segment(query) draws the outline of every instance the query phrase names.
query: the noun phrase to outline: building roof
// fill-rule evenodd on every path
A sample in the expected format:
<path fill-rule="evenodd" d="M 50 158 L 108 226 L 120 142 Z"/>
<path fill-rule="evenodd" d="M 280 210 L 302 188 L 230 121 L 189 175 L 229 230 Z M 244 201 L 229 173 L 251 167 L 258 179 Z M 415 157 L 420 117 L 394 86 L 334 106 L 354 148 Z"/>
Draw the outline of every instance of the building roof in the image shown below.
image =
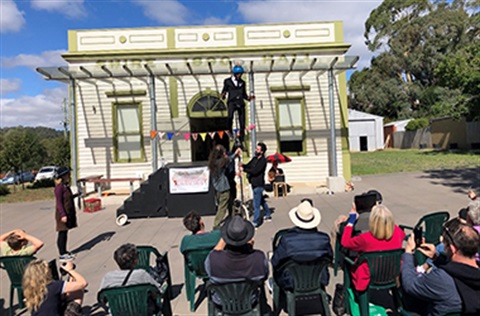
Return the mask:
<path fill-rule="evenodd" d="M 407 119 L 405 120 L 401 120 L 388 123 L 384 125 L 384 127 L 391 126 L 395 126 L 404 125 L 405 123 L 405 126 L 408 122 L 412 120 L 413 119 Z"/>
<path fill-rule="evenodd" d="M 359 111 L 351 109 L 348 109 L 349 121 L 364 120 L 371 120 L 382 119 L 383 121 L 383 117 L 364 112 Z"/>

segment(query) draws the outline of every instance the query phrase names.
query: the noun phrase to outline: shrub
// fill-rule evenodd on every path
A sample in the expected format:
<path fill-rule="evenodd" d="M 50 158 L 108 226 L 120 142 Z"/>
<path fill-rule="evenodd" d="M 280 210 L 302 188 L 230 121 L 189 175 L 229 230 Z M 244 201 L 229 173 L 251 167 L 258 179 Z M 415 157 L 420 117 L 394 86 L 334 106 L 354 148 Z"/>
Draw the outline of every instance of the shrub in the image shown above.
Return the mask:
<path fill-rule="evenodd" d="M 35 181 L 32 185 L 27 186 L 27 189 L 34 189 L 50 187 L 54 187 L 55 185 L 54 180 L 52 179 L 43 179 Z"/>
<path fill-rule="evenodd" d="M 0 196 L 4 196 L 5 195 L 10 194 L 10 190 L 9 189 L 6 185 L 2 184 L 0 184 Z"/>
<path fill-rule="evenodd" d="M 424 128 L 428 127 L 430 124 L 429 120 L 426 118 L 417 118 L 419 119 L 414 119 L 408 122 L 408 123 L 405 128 L 405 130 L 409 131 L 413 131 Z"/>

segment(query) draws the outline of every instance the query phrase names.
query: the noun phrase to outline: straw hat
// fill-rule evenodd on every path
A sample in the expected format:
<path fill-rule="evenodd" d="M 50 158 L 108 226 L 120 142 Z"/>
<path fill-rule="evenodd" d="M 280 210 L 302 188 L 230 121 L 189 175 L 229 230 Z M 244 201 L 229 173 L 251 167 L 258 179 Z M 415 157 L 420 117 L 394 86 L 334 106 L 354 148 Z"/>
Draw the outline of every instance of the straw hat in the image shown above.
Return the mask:
<path fill-rule="evenodd" d="M 311 229 L 316 227 L 320 224 L 321 220 L 321 215 L 318 209 L 314 208 L 308 201 L 303 201 L 299 206 L 294 208 L 289 212 L 289 216 L 294 225 L 300 228 L 307 229 Z"/>

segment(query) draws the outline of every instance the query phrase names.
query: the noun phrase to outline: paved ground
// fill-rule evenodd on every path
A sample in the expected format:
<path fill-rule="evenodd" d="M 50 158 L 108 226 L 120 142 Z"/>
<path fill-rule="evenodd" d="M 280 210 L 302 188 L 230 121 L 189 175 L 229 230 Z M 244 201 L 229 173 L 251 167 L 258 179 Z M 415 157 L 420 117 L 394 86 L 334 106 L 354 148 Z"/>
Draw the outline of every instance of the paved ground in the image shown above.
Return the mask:
<path fill-rule="evenodd" d="M 270 251 L 272 236 L 280 229 L 291 226 L 287 213 L 304 197 L 310 197 L 321 211 L 322 219 L 319 229 L 326 232 L 331 231 L 334 221 L 339 215 L 348 213 L 354 196 L 370 189 L 375 188 L 382 192 L 385 204 L 392 210 L 398 223 L 412 225 L 424 214 L 445 209 L 453 216 L 468 203 L 466 191 L 472 186 L 478 193 L 480 189 L 480 168 L 456 171 L 439 171 L 358 177 L 353 179 L 356 191 L 331 195 L 317 193 L 297 187 L 287 198 L 269 198 L 268 204 L 275 209 L 273 221 L 262 226 L 257 230 L 255 238 L 255 247 L 266 252 Z M 115 223 L 115 211 L 126 196 L 103 197 L 104 209 L 94 214 L 78 212 L 80 227 L 70 232 L 68 244 L 70 249 L 77 252 L 77 270 L 89 280 L 88 292 L 85 297 L 85 310 L 88 315 L 103 315 L 102 311 L 95 308 L 96 295 L 101 279 L 106 272 L 117 268 L 113 260 L 113 251 L 120 245 L 127 242 L 138 244 L 149 244 L 169 253 L 173 282 L 177 295 L 172 304 L 175 315 L 207 315 L 207 305 L 205 299 L 201 302 L 196 312 L 191 314 L 185 295 L 182 257 L 178 249 L 181 239 L 187 232 L 183 227 L 180 219 L 161 218 L 132 220 L 128 225 L 119 228 Z M 38 253 L 38 257 L 50 260 L 57 255 L 53 220 L 54 208 L 54 201 L 16 204 L 0 204 L 0 229 L 2 233 L 15 228 L 21 228 L 45 241 L 45 247 Z M 9 282 L 5 272 L 0 272 L 0 314 L 4 315 L 9 306 Z M 328 292 L 333 295 L 334 285 L 343 279 L 341 273 L 329 283 Z M 207 228 L 212 228 L 213 216 L 205 218 Z"/>

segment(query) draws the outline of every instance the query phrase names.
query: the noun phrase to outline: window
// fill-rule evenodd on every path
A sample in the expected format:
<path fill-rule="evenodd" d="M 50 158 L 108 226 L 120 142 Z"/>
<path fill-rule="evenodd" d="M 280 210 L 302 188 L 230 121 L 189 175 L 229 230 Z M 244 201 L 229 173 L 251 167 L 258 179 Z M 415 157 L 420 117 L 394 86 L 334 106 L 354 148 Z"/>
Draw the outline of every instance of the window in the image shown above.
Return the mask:
<path fill-rule="evenodd" d="M 304 109 L 303 98 L 297 98 L 295 99 L 277 99 L 278 144 L 279 143 L 280 152 L 293 154 L 296 153 L 299 155 L 305 153 L 305 148 Z"/>
<path fill-rule="evenodd" d="M 141 104 L 137 103 L 131 104 L 114 104 L 114 148 L 115 146 L 114 157 L 116 162 L 125 162 L 144 161 L 143 134 L 142 136 Z"/>

